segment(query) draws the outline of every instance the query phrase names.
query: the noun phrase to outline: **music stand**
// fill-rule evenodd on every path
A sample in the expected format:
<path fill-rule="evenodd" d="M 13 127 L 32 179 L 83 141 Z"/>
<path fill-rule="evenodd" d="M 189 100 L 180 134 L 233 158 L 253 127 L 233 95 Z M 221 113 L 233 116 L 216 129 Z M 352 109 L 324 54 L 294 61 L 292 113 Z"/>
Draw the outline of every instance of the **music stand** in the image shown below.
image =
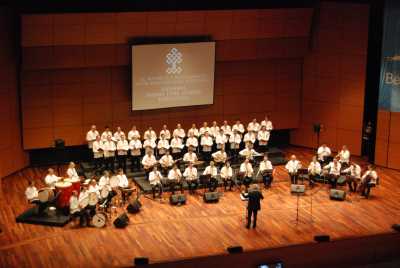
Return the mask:
<path fill-rule="evenodd" d="M 297 198 L 295 199 L 297 199 L 296 202 L 296 220 L 295 218 L 296 225 L 300 222 L 301 222 L 299 218 L 299 209 L 300 195 L 302 195 L 305 193 L 296 192 L 292 192 L 292 194 L 295 194 Z"/>
<path fill-rule="evenodd" d="M 300 176 L 303 175 L 308 175 L 308 169 L 306 168 L 300 168 L 299 170 L 298 168 L 297 175 L 298 173 L 298 178 L 301 178 L 303 185 L 304 183 L 304 178 L 308 176 Z"/>

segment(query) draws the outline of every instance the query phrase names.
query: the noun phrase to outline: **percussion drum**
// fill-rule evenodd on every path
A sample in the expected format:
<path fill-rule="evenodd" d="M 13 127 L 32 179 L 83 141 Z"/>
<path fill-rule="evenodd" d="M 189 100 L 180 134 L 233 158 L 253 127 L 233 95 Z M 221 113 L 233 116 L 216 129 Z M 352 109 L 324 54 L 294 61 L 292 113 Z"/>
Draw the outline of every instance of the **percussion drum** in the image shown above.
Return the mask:
<path fill-rule="evenodd" d="M 56 190 L 59 194 L 58 193 L 58 198 L 57 203 L 58 207 L 62 208 L 70 206 L 69 205 L 69 200 L 72 194 L 72 183 L 67 181 L 63 181 L 65 182 L 58 182 L 55 184 Z"/>
<path fill-rule="evenodd" d="M 48 216 L 56 216 L 56 207 L 51 206 L 51 207 L 48 208 L 47 212 Z"/>
<path fill-rule="evenodd" d="M 88 198 L 89 198 L 88 202 L 90 206 L 95 206 L 98 202 L 98 197 L 96 193 L 92 192 L 90 194 L 89 192 Z"/>
<path fill-rule="evenodd" d="M 116 176 L 112 176 L 110 179 L 110 185 L 113 189 L 114 188 L 118 187 L 119 183 L 119 178 Z"/>
<path fill-rule="evenodd" d="M 104 199 L 108 197 L 110 191 L 109 190 L 107 186 L 105 186 L 101 189 L 100 194 L 101 198 Z"/>
<path fill-rule="evenodd" d="M 72 184 L 73 191 L 77 191 L 77 192 L 79 196 L 80 191 L 81 183 L 79 178 L 77 177 L 75 177 L 70 180 Z"/>
<path fill-rule="evenodd" d="M 80 200 L 79 203 L 79 207 L 82 209 L 86 208 L 89 204 L 89 198 L 87 195 L 86 197 Z"/>
<path fill-rule="evenodd" d="M 96 227 L 97 228 L 101 228 L 105 226 L 107 221 L 107 217 L 105 213 L 101 212 L 99 212 L 95 214 L 92 219 L 92 225 Z"/>
<path fill-rule="evenodd" d="M 54 193 L 52 189 L 50 188 L 43 188 L 38 191 L 38 198 L 41 203 L 44 203 L 49 201 L 54 198 Z"/>

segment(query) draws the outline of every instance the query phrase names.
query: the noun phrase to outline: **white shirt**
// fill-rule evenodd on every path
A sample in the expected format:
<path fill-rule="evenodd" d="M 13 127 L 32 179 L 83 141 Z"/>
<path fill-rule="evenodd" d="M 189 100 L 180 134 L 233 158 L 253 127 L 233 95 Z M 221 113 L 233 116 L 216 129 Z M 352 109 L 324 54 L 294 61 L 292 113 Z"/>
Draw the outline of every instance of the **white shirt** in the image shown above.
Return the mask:
<path fill-rule="evenodd" d="M 164 138 L 168 140 L 171 139 L 171 134 L 169 130 L 167 128 L 166 130 L 162 129 L 160 132 L 160 134 L 159 138 L 161 139 L 161 136 L 164 135 Z"/>
<path fill-rule="evenodd" d="M 94 156 L 94 158 L 99 158 L 103 157 L 103 145 L 102 141 L 99 141 L 95 140 L 92 145 L 92 149 Z"/>
<path fill-rule="evenodd" d="M 330 156 L 331 155 L 331 151 L 329 147 L 325 146 L 326 147 L 320 146 L 317 151 L 318 156 L 318 160 L 324 161 L 324 157 Z"/>
<path fill-rule="evenodd" d="M 122 130 L 120 131 L 116 131 L 113 136 L 114 141 L 119 142 L 117 141 L 121 140 L 121 136 L 125 136 L 125 134 Z"/>
<path fill-rule="evenodd" d="M 164 167 L 169 167 L 173 165 L 174 163 L 173 157 L 170 155 L 163 155 L 159 161 L 160 164 Z"/>
<path fill-rule="evenodd" d="M 178 128 L 173 131 L 173 136 L 177 136 L 182 139 L 185 137 L 185 130 L 181 128 L 179 130 Z"/>
<path fill-rule="evenodd" d="M 193 147 L 198 147 L 198 141 L 196 137 L 189 137 L 186 141 L 186 146 L 188 147 L 192 146 Z"/>
<path fill-rule="evenodd" d="M 171 169 L 168 174 L 168 179 L 171 180 L 180 180 L 180 179 L 182 176 L 181 171 L 178 169 Z"/>
<path fill-rule="evenodd" d="M 245 134 L 243 140 L 246 144 L 246 142 L 250 142 L 254 144 L 256 140 L 256 136 L 253 132 L 249 132 Z"/>
<path fill-rule="evenodd" d="M 144 148 L 149 147 L 151 147 L 153 150 L 156 146 L 155 139 L 154 140 L 152 139 L 147 139 L 143 142 L 143 146 Z"/>
<path fill-rule="evenodd" d="M 216 141 L 217 147 L 219 144 L 219 148 L 227 142 L 227 139 L 225 134 L 218 133 L 216 136 Z"/>
<path fill-rule="evenodd" d="M 193 163 L 197 161 L 197 155 L 193 152 L 188 152 L 184 154 L 183 161 L 187 162 L 191 162 Z"/>
<path fill-rule="evenodd" d="M 191 133 L 192 134 L 193 134 L 194 137 L 198 137 L 199 136 L 199 132 L 197 128 L 190 128 L 187 133 L 189 137 Z"/>
<path fill-rule="evenodd" d="M 129 144 L 127 140 L 119 140 L 117 144 L 118 155 L 127 155 L 127 151 L 129 150 Z"/>
<path fill-rule="evenodd" d="M 115 143 L 112 141 L 106 141 L 103 143 L 104 157 L 113 157 L 115 155 L 116 147 Z"/>
<path fill-rule="evenodd" d="M 340 157 L 339 161 L 342 163 L 349 163 L 350 157 L 350 151 L 348 150 L 341 150 L 339 153 L 339 157 Z"/>
<path fill-rule="evenodd" d="M 343 170 L 344 173 L 350 173 L 350 176 L 357 178 L 361 178 L 361 167 L 359 165 L 355 164 L 353 165 L 352 165 L 346 169 Z"/>
<path fill-rule="evenodd" d="M 119 181 L 119 185 L 118 186 L 122 188 L 124 188 L 128 187 L 129 183 L 127 178 L 125 174 L 120 175 L 119 173 L 117 176 L 117 177 Z"/>
<path fill-rule="evenodd" d="M 253 131 L 258 132 L 260 129 L 260 124 L 257 122 L 253 123 L 255 122 L 250 122 L 247 127 L 247 130 L 248 132 Z"/>
<path fill-rule="evenodd" d="M 92 145 L 94 141 L 95 141 L 97 136 L 99 136 L 99 132 L 97 130 L 91 131 L 93 130 L 89 130 L 86 135 L 86 140 L 88 143 L 89 148 L 92 148 Z"/>
<path fill-rule="evenodd" d="M 156 132 L 153 130 L 149 131 L 151 130 L 146 130 L 144 134 L 144 139 L 146 140 L 150 140 L 148 139 L 155 141 L 157 138 Z"/>
<path fill-rule="evenodd" d="M 221 170 L 220 174 L 221 178 L 225 179 L 228 178 L 232 178 L 233 176 L 233 172 L 232 167 L 229 167 L 229 168 L 225 166 L 224 165 L 221 169 Z"/>
<path fill-rule="evenodd" d="M 224 132 L 225 135 L 232 135 L 232 133 L 231 126 L 227 125 L 222 125 L 221 128 Z"/>
<path fill-rule="evenodd" d="M 232 131 L 235 131 L 235 129 L 238 133 L 243 134 L 245 130 L 244 131 L 244 127 L 243 124 L 234 124 L 232 127 Z"/>
<path fill-rule="evenodd" d="M 253 168 L 251 164 L 252 163 L 247 163 L 247 164 L 243 162 L 240 166 L 240 172 L 244 172 L 246 177 L 252 177 L 253 175 Z"/>
<path fill-rule="evenodd" d="M 288 161 L 285 167 L 288 172 L 291 173 L 295 173 L 301 168 L 301 164 L 300 161 L 296 160 L 292 160 Z"/>
<path fill-rule="evenodd" d="M 183 175 L 186 179 L 190 181 L 198 179 L 197 178 L 197 169 L 195 167 L 189 168 L 191 167 L 187 167 L 184 172 Z"/>
<path fill-rule="evenodd" d="M 170 147 L 169 142 L 168 140 L 164 138 L 165 139 L 160 139 L 158 142 L 157 148 L 160 149 L 164 149 L 164 151 L 169 149 Z"/>
<path fill-rule="evenodd" d="M 240 145 L 241 141 L 241 135 L 237 133 L 232 135 L 231 135 L 229 139 L 229 141 L 231 144 L 231 148 L 234 149 L 238 149 Z"/>
<path fill-rule="evenodd" d="M 271 131 L 273 130 L 273 126 L 271 121 L 269 119 L 268 121 L 264 120 L 261 122 L 261 126 L 266 126 L 266 130 L 270 132 Z"/>
<path fill-rule="evenodd" d="M 38 191 L 36 187 L 34 186 L 28 186 L 25 191 L 25 195 L 27 200 L 30 201 L 34 199 L 37 199 L 38 197 Z"/>
<path fill-rule="evenodd" d="M 210 133 L 210 129 L 207 125 L 207 127 L 201 127 L 199 131 L 200 135 L 204 135 L 206 131 L 207 132 Z"/>
<path fill-rule="evenodd" d="M 213 144 L 213 141 L 211 137 L 210 136 L 206 137 L 207 136 L 202 136 L 201 139 L 201 146 L 203 146 L 203 150 L 206 151 L 211 151 L 211 148 Z"/>
<path fill-rule="evenodd" d="M 338 163 L 337 161 L 336 166 L 333 161 L 331 162 L 323 168 L 325 169 L 329 169 L 329 174 L 335 175 L 339 176 L 340 174 L 341 165 L 339 161 Z"/>
<path fill-rule="evenodd" d="M 88 188 L 88 192 L 91 193 L 96 193 L 97 196 L 100 197 L 100 190 L 98 185 L 97 184 L 93 186 L 93 185 L 90 184 Z"/>
<path fill-rule="evenodd" d="M 161 183 L 161 180 L 162 176 L 160 172 L 158 171 L 151 171 L 149 174 L 149 181 L 150 185 L 156 185 Z"/>
<path fill-rule="evenodd" d="M 77 172 L 75 168 L 68 168 L 67 171 L 67 176 L 70 178 L 77 178 L 78 176 Z"/>
<path fill-rule="evenodd" d="M 107 141 L 108 136 L 112 137 L 113 135 L 111 131 L 104 131 L 101 136 L 101 140 L 106 141 Z"/>
<path fill-rule="evenodd" d="M 109 186 L 109 184 L 110 178 L 105 176 L 102 176 L 99 181 L 98 184 L 102 189 L 104 186 Z"/>
<path fill-rule="evenodd" d="M 152 166 L 157 163 L 157 161 L 154 155 L 150 155 L 150 157 L 147 153 L 143 158 L 142 161 L 142 165 L 145 166 Z"/>
<path fill-rule="evenodd" d="M 251 159 L 255 156 L 260 154 L 253 149 L 250 149 L 246 147 L 247 148 L 245 148 L 239 152 L 240 155 L 245 157 L 249 157 Z"/>
<path fill-rule="evenodd" d="M 272 164 L 270 160 L 263 160 L 262 162 L 261 160 L 259 167 L 259 171 L 270 170 L 274 169 L 273 168 Z"/>
<path fill-rule="evenodd" d="M 141 155 L 140 149 L 142 148 L 142 144 L 140 140 L 134 140 L 132 139 L 129 144 L 130 149 L 131 151 L 131 155 L 136 156 L 137 156 Z"/>
<path fill-rule="evenodd" d="M 70 208 L 70 214 L 72 214 L 76 212 L 79 212 L 80 211 L 79 204 L 79 198 L 76 196 L 74 196 L 72 195 L 69 200 Z"/>
<path fill-rule="evenodd" d="M 81 201 L 89 196 L 89 192 L 86 190 L 81 190 L 79 196 L 79 202 L 81 202 Z"/>
<path fill-rule="evenodd" d="M 210 132 L 209 130 L 211 136 L 216 137 L 216 136 L 219 132 L 219 127 L 217 126 L 211 126 L 210 128 Z"/>
<path fill-rule="evenodd" d="M 321 166 L 319 162 L 317 161 L 313 162 L 310 162 L 309 166 L 308 167 L 308 172 L 314 175 L 320 175 L 321 173 Z"/>
<path fill-rule="evenodd" d="M 217 177 L 218 173 L 217 167 L 213 166 L 215 167 L 207 166 L 203 173 L 203 175 L 212 175 L 210 176 L 214 178 Z"/>
<path fill-rule="evenodd" d="M 174 153 L 176 152 L 180 152 L 181 150 L 182 148 L 183 150 L 184 145 L 182 143 L 182 139 L 175 137 L 171 140 L 171 147 Z"/>
<path fill-rule="evenodd" d="M 55 183 L 59 180 L 60 180 L 60 177 L 59 177 L 54 174 L 53 175 L 47 174 L 49 175 L 46 175 L 45 179 L 45 183 L 50 187 L 54 187 Z"/>
<path fill-rule="evenodd" d="M 265 130 L 266 131 L 260 130 L 257 135 L 257 139 L 259 140 L 259 144 L 262 145 L 266 145 L 268 142 L 270 138 L 270 132 Z"/>
<path fill-rule="evenodd" d="M 220 151 L 218 151 L 212 154 L 213 159 L 217 162 L 225 162 L 227 158 L 227 155 L 225 151 L 224 152 Z"/>
<path fill-rule="evenodd" d="M 373 170 L 371 171 L 372 170 L 367 170 L 364 174 L 361 179 L 363 183 L 366 180 L 367 176 L 370 176 L 371 180 L 370 182 L 371 184 L 375 184 L 377 183 L 377 179 L 378 177 L 377 172 Z"/>
<path fill-rule="evenodd" d="M 140 134 L 138 130 L 130 130 L 128 133 L 128 140 L 132 140 L 135 136 L 139 141 L 140 137 Z"/>

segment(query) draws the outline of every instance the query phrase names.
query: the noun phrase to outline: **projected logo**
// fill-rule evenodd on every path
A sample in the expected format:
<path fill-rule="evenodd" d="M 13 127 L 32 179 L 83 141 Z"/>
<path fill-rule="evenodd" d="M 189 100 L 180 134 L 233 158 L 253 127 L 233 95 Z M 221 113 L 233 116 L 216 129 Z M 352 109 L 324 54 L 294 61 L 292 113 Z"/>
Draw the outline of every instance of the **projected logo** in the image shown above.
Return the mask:
<path fill-rule="evenodd" d="M 178 65 L 181 64 L 183 61 L 183 57 L 181 52 L 176 48 L 172 48 L 168 54 L 166 56 L 166 63 L 170 66 L 166 69 L 166 73 L 171 74 L 179 74 L 184 70 Z"/>

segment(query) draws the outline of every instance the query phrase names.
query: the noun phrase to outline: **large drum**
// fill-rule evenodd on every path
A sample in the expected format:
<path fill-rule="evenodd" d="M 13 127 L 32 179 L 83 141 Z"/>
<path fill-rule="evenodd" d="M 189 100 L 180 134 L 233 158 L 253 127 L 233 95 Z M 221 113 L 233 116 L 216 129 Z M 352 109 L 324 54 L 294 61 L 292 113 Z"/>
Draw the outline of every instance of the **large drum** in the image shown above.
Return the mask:
<path fill-rule="evenodd" d="M 64 208 L 69 206 L 69 200 L 72 194 L 73 188 L 73 187 L 72 183 L 68 181 L 63 181 L 65 182 L 57 182 L 55 185 L 58 196 L 57 205 L 60 208 Z"/>
<path fill-rule="evenodd" d="M 54 193 L 52 189 L 50 188 L 43 188 L 38 191 L 38 198 L 41 203 L 45 203 L 51 201 L 53 199 L 54 195 Z"/>
<path fill-rule="evenodd" d="M 81 186 L 81 182 L 79 178 L 80 177 L 75 177 L 70 180 L 70 181 L 72 184 L 73 191 L 76 191 L 78 194 L 79 196 Z"/>

